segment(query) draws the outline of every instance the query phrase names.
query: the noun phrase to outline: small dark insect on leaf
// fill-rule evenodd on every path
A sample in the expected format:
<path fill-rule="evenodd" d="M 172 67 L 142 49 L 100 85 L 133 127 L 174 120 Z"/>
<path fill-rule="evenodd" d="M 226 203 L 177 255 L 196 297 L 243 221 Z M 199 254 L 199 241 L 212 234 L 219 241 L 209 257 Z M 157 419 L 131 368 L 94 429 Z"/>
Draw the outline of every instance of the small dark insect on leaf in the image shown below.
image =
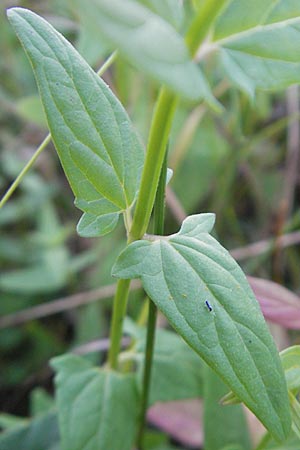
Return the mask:
<path fill-rule="evenodd" d="M 212 308 L 208 301 L 206 299 L 205 303 L 210 313 L 212 310 Z"/>

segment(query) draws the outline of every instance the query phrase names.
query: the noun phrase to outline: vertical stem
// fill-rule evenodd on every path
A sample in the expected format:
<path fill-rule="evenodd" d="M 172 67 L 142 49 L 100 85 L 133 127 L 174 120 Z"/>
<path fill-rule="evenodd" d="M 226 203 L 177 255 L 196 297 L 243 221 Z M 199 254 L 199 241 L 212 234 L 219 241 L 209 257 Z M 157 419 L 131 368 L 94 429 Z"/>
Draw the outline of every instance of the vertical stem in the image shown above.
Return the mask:
<path fill-rule="evenodd" d="M 145 234 L 150 218 L 154 202 L 162 166 L 164 159 L 167 143 L 169 136 L 172 122 L 176 108 L 177 100 L 173 93 L 162 87 L 154 112 L 153 118 L 150 130 L 148 145 L 144 167 L 142 175 L 141 183 L 134 215 L 132 227 L 130 231 L 129 238 L 130 242 L 139 239 Z"/>
<path fill-rule="evenodd" d="M 151 299 L 148 299 L 149 310 L 148 315 L 145 360 L 143 379 L 143 385 L 141 405 L 140 422 L 137 440 L 137 445 L 140 450 L 143 448 L 143 438 L 146 422 L 146 418 L 151 382 L 151 374 L 153 358 L 155 338 L 157 311 L 156 305 L 152 301 Z M 167 168 L 167 154 L 166 152 L 160 177 L 154 205 L 154 234 L 163 235 L 164 229 L 164 219 L 165 197 L 165 191 Z"/>
<path fill-rule="evenodd" d="M 175 96 L 165 89 L 162 89 L 153 115 L 152 125 L 150 130 L 148 147 L 142 177 L 141 185 L 131 229 L 128 238 L 128 243 L 132 242 L 142 237 L 146 230 L 149 222 L 154 202 L 162 165 L 163 164 L 166 148 L 176 104 Z M 118 280 L 117 289 L 113 303 L 113 314 L 110 335 L 111 343 L 108 356 L 108 361 L 111 368 L 116 369 L 118 355 L 120 348 L 120 342 L 122 335 L 122 331 L 123 321 L 126 310 L 127 301 L 129 293 L 130 280 Z"/>
<path fill-rule="evenodd" d="M 125 315 L 130 284 L 130 280 L 119 279 L 117 285 L 117 287 L 114 299 L 113 310 L 112 322 L 110 332 L 110 346 L 108 358 L 108 362 L 111 368 L 116 370 L 118 365 L 118 357 L 120 349 L 120 344 L 122 335 L 122 331 L 123 319 Z"/>
<path fill-rule="evenodd" d="M 265 449 L 270 442 L 271 442 L 272 438 L 269 432 L 267 432 L 262 438 L 258 445 L 255 449 L 256 450 L 265 450 Z"/>
<path fill-rule="evenodd" d="M 164 87 L 160 91 L 155 109 L 153 115 L 150 131 L 145 161 L 134 215 L 131 229 L 128 238 L 128 243 L 132 242 L 141 238 L 144 234 L 148 226 L 152 210 L 154 203 L 162 166 L 164 160 L 171 127 L 177 104 L 177 96 Z M 194 56 L 198 48 L 205 38 L 210 27 L 225 4 L 229 0 L 204 0 L 203 6 L 201 6 L 187 33 L 186 42 L 191 54 Z M 123 311 L 123 317 L 125 313 L 129 289 L 129 282 L 120 280 L 118 284 L 117 291 L 114 301 L 113 312 L 113 321 L 111 333 L 112 344 L 110 349 L 108 358 L 112 367 L 116 368 L 117 364 L 117 353 L 120 347 L 120 342 L 117 344 L 117 339 L 121 340 L 123 318 L 120 313 Z M 113 327 L 117 327 L 114 331 Z"/>
<path fill-rule="evenodd" d="M 220 12 L 229 0 L 204 0 L 198 10 L 196 15 L 190 26 L 190 27 L 186 35 L 186 44 L 189 49 L 192 56 L 195 56 L 199 47 L 206 37 L 209 30 L 212 24 Z"/>

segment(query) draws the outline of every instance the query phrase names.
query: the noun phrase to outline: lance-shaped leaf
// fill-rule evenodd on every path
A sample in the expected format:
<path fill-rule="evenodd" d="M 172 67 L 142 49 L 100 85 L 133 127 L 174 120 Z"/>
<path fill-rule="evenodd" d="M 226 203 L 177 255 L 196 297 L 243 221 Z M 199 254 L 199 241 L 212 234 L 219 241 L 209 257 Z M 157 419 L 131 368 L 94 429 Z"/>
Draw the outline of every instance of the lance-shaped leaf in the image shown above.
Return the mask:
<path fill-rule="evenodd" d="M 284 88 L 294 83 L 300 82 L 300 4 L 298 0 L 245 0 L 232 0 L 217 22 L 211 43 L 203 47 L 203 51 L 217 50 L 220 56 L 221 61 L 227 73 L 232 80 L 250 95 L 253 96 L 256 88 L 267 89 L 277 89 Z"/>
<path fill-rule="evenodd" d="M 113 269 L 113 275 L 123 278 L 141 278 L 144 289 L 157 306 L 166 316 L 172 325 L 190 345 L 220 376 L 240 399 L 250 408 L 277 439 L 284 439 L 288 434 L 290 427 L 290 417 L 286 385 L 279 356 L 255 298 L 241 269 L 224 248 L 213 238 L 209 235 L 214 223 L 214 214 L 201 214 L 187 218 L 178 233 L 168 237 L 154 237 L 150 240 L 137 241 L 129 245 L 120 256 Z"/>
<path fill-rule="evenodd" d="M 62 450 L 121 450 L 131 450 L 135 437 L 138 412 L 138 393 L 134 377 L 131 373 L 126 375 L 108 370 L 102 370 L 97 367 L 93 367 L 89 362 L 77 356 L 66 355 L 54 359 L 51 363 L 57 373 L 55 380 L 57 391 L 57 401 L 59 422 L 62 441 Z"/>
<path fill-rule="evenodd" d="M 106 41 L 113 49 L 117 48 L 124 58 L 138 69 L 143 71 L 158 82 L 167 86 L 181 96 L 189 100 L 196 100 L 205 99 L 218 108 L 217 104 L 201 71 L 192 60 L 183 39 L 170 24 L 134 0 L 89 0 L 89 7 L 93 13 L 93 21 L 97 22 L 97 36 Z"/>
<path fill-rule="evenodd" d="M 8 11 L 8 17 L 25 49 L 33 68 L 46 114 L 51 134 L 65 172 L 76 198 L 76 205 L 85 212 L 79 226 L 79 232 L 83 235 L 91 236 L 104 234 L 112 230 L 116 224 L 119 213 L 130 207 L 135 199 L 143 157 L 143 148 L 132 128 L 130 120 L 125 110 L 106 84 L 93 71 L 67 40 L 42 18 L 28 10 L 20 8 L 13 8 Z"/>

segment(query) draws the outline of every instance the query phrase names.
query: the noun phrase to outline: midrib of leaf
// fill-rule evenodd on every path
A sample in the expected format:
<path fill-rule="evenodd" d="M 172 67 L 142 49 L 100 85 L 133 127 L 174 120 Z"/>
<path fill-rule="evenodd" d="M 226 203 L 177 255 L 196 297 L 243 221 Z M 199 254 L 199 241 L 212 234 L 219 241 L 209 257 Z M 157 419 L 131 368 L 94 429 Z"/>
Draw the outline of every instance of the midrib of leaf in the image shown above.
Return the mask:
<path fill-rule="evenodd" d="M 255 52 L 251 52 L 248 50 L 238 50 L 230 48 L 227 48 L 226 51 L 230 53 L 228 54 L 245 55 L 249 55 L 253 56 L 257 59 L 262 60 L 262 62 L 267 61 L 281 62 L 285 64 L 286 65 L 293 66 L 297 67 L 298 65 L 300 69 L 300 61 L 298 62 L 288 61 L 283 59 L 277 58 L 272 58 L 268 56 L 257 55 Z M 244 70 L 243 66 L 240 63 L 235 60 L 235 63 L 243 70 Z"/>
<path fill-rule="evenodd" d="M 107 384 L 109 384 L 109 374 L 108 372 L 104 374 L 103 390 L 102 388 L 103 394 L 102 400 L 99 404 L 99 408 L 97 414 L 99 417 L 99 421 L 96 423 L 99 424 L 99 430 L 96 429 L 95 432 L 90 435 L 82 445 L 82 442 L 80 448 L 85 449 L 88 443 L 97 436 L 99 438 L 98 442 L 101 442 L 100 437 L 103 431 L 103 418 L 105 418 L 105 408 L 107 404 L 107 398 L 109 397 L 108 393 Z M 76 425 L 77 421 L 72 418 L 72 413 L 74 414 L 77 408 L 76 405 L 81 396 L 84 398 L 86 390 L 90 389 L 94 382 L 97 385 L 99 382 L 98 374 L 96 370 L 93 371 L 95 372 L 90 374 L 91 380 L 88 382 L 85 381 L 83 388 L 78 393 L 72 403 L 73 403 L 71 414 L 69 419 L 69 430 L 75 429 L 74 425 L 70 425 L 72 422 Z M 78 374 L 81 375 L 82 371 Z"/>
<path fill-rule="evenodd" d="M 79 390 L 72 403 L 73 403 L 74 406 L 78 401 L 83 395 L 85 391 L 90 385 L 91 381 L 87 382 L 84 379 L 84 384 L 82 381 L 82 389 Z M 73 416 L 77 409 L 76 407 L 73 407 L 71 411 L 70 417 L 68 419 L 67 428 L 69 434 L 69 430 L 73 429 L 72 422 L 74 422 Z M 78 376 L 82 376 L 81 375 L 83 371 L 79 371 Z M 92 376 L 92 381 L 94 381 L 93 378 Z"/>
<path fill-rule="evenodd" d="M 94 381 L 97 385 L 97 378 L 94 378 L 94 374 L 91 374 L 92 378 L 93 376 L 92 380 L 84 385 L 82 390 L 75 398 L 73 403 L 71 412 L 70 421 L 72 423 L 72 414 L 73 412 L 73 415 L 77 408 L 75 407 L 76 401 L 77 403 L 80 396 L 83 396 L 84 398 L 84 393 L 87 388 L 90 388 L 91 385 Z M 84 449 L 87 444 L 94 436 L 93 433 L 92 435 L 88 437 L 81 448 Z M 74 429 L 74 425 L 73 425 L 69 427 L 69 433 L 70 435 L 70 430 L 73 430 Z M 73 421 L 75 424 L 76 426 L 76 421 L 73 420 Z"/>
<path fill-rule="evenodd" d="M 218 303 L 226 313 L 229 318 L 233 323 L 238 334 L 246 349 L 248 354 L 256 369 L 257 377 L 264 386 L 264 390 L 268 398 L 276 417 L 280 420 L 278 414 L 274 408 L 269 392 L 266 386 L 254 360 L 249 350 L 239 329 L 236 324 L 248 329 L 257 338 L 259 337 L 254 334 L 250 328 L 232 318 L 226 309 L 224 304 L 220 303 L 215 293 L 210 289 L 210 283 L 206 283 L 200 276 L 196 269 L 193 266 L 184 256 L 180 251 L 176 249 L 175 245 L 181 246 L 184 248 L 188 248 L 185 244 L 176 243 L 172 242 L 171 247 L 184 262 L 189 266 L 199 279 L 200 283 L 205 285 L 212 295 L 218 302 Z M 230 368 L 234 373 L 236 378 L 239 380 L 241 388 L 247 392 L 253 403 L 257 402 L 248 386 L 241 382 L 240 377 L 231 363 L 230 364 Z M 201 335 L 196 332 L 193 327 L 185 317 L 176 304 L 176 309 L 184 321 L 197 337 L 204 347 L 208 349 L 206 343 L 202 341 Z M 224 355 L 229 363 L 231 360 L 231 356 L 227 354 L 226 347 L 222 347 L 222 336 L 219 335 L 219 330 L 216 324 L 216 321 L 214 317 L 215 330 L 218 337 L 218 346 L 221 348 Z M 229 273 L 224 268 L 206 255 L 201 253 L 204 259 L 208 259 L 219 268 L 225 271 L 227 276 Z M 162 273 L 169 293 L 172 297 L 172 293 L 170 289 L 166 278 L 164 274 L 163 264 L 162 265 Z M 259 342 L 263 344 L 266 350 L 270 355 L 272 357 L 269 347 L 259 338 Z M 195 253 L 199 256 L 197 251 L 188 246 L 189 250 Z M 161 259 L 163 263 L 163 252 L 160 245 Z M 235 283 L 238 281 L 231 275 Z M 197 240 L 189 237 L 196 242 Z M 197 242 L 197 243 L 199 247 L 199 242 Z"/>
<path fill-rule="evenodd" d="M 75 91 L 77 94 L 81 104 L 83 108 L 87 114 L 96 132 L 99 139 L 103 145 L 104 149 L 109 160 L 110 164 L 98 153 L 91 147 L 86 146 L 79 136 L 77 136 L 73 130 L 66 121 L 65 117 L 61 111 L 60 111 L 56 101 L 50 89 L 49 88 L 49 93 L 57 109 L 61 115 L 65 124 L 77 140 L 90 150 L 107 165 L 112 168 L 113 168 L 121 185 L 124 189 L 124 180 L 121 178 L 116 166 L 113 161 L 105 143 L 99 131 L 92 115 L 90 115 L 86 107 L 74 81 L 73 77 L 70 76 L 63 66 L 61 66 L 71 80 Z M 115 115 L 110 103 L 108 102 L 113 116 L 115 119 Z M 50 85 L 50 83 L 46 72 L 44 73 Z M 123 145 L 120 133 L 119 134 L 120 138 L 121 145 Z M 115 123 L 116 127 L 119 133 L 119 127 L 118 128 L 117 123 Z M 106 100 L 108 98 L 104 96 Z"/>
<path fill-rule="evenodd" d="M 256 33 L 261 31 L 265 31 L 283 28 L 286 26 L 292 25 L 296 23 L 300 23 L 300 16 L 295 18 L 287 19 L 283 21 L 271 23 L 272 24 L 260 24 L 247 30 L 236 33 L 222 39 L 214 41 L 210 44 L 207 45 L 213 49 L 219 46 L 226 46 L 226 44 L 233 42 L 238 39 L 250 36 Z"/>
<path fill-rule="evenodd" d="M 281 0 L 274 0 L 274 1 L 272 5 L 270 5 L 269 10 L 268 9 L 263 17 L 262 15 L 262 21 L 261 19 L 260 25 L 262 25 L 267 22 L 268 18 L 274 10 L 275 8 Z"/>
<path fill-rule="evenodd" d="M 97 434 L 99 443 L 102 442 L 100 438 L 103 432 L 103 424 L 104 420 L 102 419 L 110 419 L 109 415 L 105 414 L 106 410 L 106 406 L 110 404 L 107 399 L 109 399 L 110 387 L 110 377 L 109 372 L 108 372 L 104 374 L 105 378 L 104 377 L 103 390 L 102 407 L 101 409 L 99 422 L 100 426 Z"/>
<path fill-rule="evenodd" d="M 240 38 L 244 38 L 252 35 L 258 32 L 271 30 L 283 28 L 288 25 L 291 25 L 300 23 L 300 17 L 296 17 L 282 21 L 264 25 L 265 24 L 260 24 L 244 31 L 239 32 L 218 40 L 206 42 L 203 43 L 202 47 L 200 47 L 197 57 L 197 59 L 202 59 L 208 54 L 219 50 L 229 44 L 239 40 Z M 247 50 L 240 51 L 230 48 L 226 50 L 229 50 L 237 53 L 239 52 L 243 54 L 250 54 L 258 58 L 273 60 L 277 62 L 283 62 L 286 64 L 298 64 L 295 62 L 272 58 L 266 56 L 262 56 L 256 55 L 254 51 L 253 54 Z"/>
<path fill-rule="evenodd" d="M 49 50 L 53 57 L 54 62 L 59 61 L 61 69 L 66 73 L 67 78 L 71 81 L 82 106 L 86 112 L 100 141 L 103 145 L 105 152 L 111 164 L 108 164 L 108 162 L 90 147 L 87 147 L 81 139 L 81 137 L 77 135 L 67 122 L 64 116 L 60 110 L 56 100 L 55 99 L 50 88 L 47 90 L 57 110 L 61 116 L 64 123 L 76 140 L 78 141 L 87 148 L 106 164 L 114 170 L 121 187 L 122 187 L 124 196 L 126 201 L 126 206 L 129 207 L 129 203 L 126 190 L 124 188 L 124 157 L 122 166 L 123 172 L 123 178 L 119 175 L 118 168 L 114 163 L 109 152 L 108 153 L 107 147 L 97 127 L 93 117 L 89 114 L 73 78 L 73 64 L 69 56 L 68 52 L 63 53 L 68 57 L 70 65 L 69 69 L 71 73 L 68 73 L 64 66 L 58 53 L 53 50 L 37 29 L 32 26 L 32 24 L 25 20 L 20 16 L 18 17 L 30 26 L 34 33 L 36 33 Z M 108 97 L 103 92 L 102 94 L 109 107 L 115 122 L 115 128 L 119 134 L 121 144 L 123 147 L 123 144 L 119 128 L 116 120 L 114 111 Z M 115 199 L 111 199 L 108 195 L 105 195 L 97 189 L 99 193 L 113 203 L 116 204 Z M 49 55 L 44 55 L 38 48 L 34 49 L 39 52 L 43 58 L 50 58 Z M 73 159 L 69 150 L 69 155 L 80 171 L 82 172 Z M 45 70 L 43 72 L 49 84 L 49 79 Z M 122 210 L 124 205 L 117 205 Z"/>

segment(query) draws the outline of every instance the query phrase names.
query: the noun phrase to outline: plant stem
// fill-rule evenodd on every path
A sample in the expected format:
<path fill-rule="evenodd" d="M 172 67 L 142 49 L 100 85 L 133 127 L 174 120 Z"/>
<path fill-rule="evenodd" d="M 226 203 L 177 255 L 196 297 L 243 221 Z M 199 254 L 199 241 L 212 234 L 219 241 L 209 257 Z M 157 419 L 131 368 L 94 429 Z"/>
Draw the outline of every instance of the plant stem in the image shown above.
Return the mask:
<path fill-rule="evenodd" d="M 151 381 L 151 374 L 154 350 L 156 325 L 157 311 L 156 306 L 151 299 L 148 299 L 148 306 L 149 308 L 148 313 L 147 332 L 144 371 L 143 377 L 140 422 L 137 440 L 137 447 L 141 450 L 143 447 L 143 437 L 145 428 L 150 389 Z M 154 234 L 159 235 L 163 235 L 164 229 L 165 190 L 167 169 L 167 152 L 165 156 L 155 200 L 154 207 Z"/>
<path fill-rule="evenodd" d="M 114 297 L 113 310 L 112 322 L 110 332 L 110 345 L 108 357 L 108 361 L 110 368 L 116 370 L 118 366 L 118 357 L 120 349 L 120 345 L 122 336 L 123 320 L 125 315 L 130 285 L 130 280 L 119 279 L 117 285 L 116 292 Z"/>
<path fill-rule="evenodd" d="M 160 175 L 161 169 L 164 159 L 172 121 L 175 111 L 177 101 L 174 95 L 164 88 L 162 88 L 153 115 L 152 123 L 149 135 L 148 146 L 137 203 L 131 229 L 128 238 L 128 243 L 135 241 L 142 237 L 146 231 L 150 219 Z M 108 363 L 112 369 L 117 369 L 117 360 L 120 347 L 120 342 L 122 335 L 123 321 L 126 310 L 127 301 L 129 292 L 130 281 L 126 280 L 119 280 L 117 284 L 117 290 L 113 302 L 113 310 L 112 323 L 110 333 L 111 344 L 108 355 Z"/>
<path fill-rule="evenodd" d="M 255 449 L 256 450 L 264 450 L 268 444 L 269 444 L 272 439 L 271 435 L 268 431 L 262 438 L 258 445 Z"/>
<path fill-rule="evenodd" d="M 102 76 L 105 71 L 112 65 L 115 60 L 117 56 L 118 52 L 116 49 L 104 62 L 97 72 L 97 75 Z"/>
<path fill-rule="evenodd" d="M 40 154 L 46 147 L 49 144 L 51 140 L 51 136 L 52 135 L 48 134 L 30 159 L 22 170 L 12 184 L 4 195 L 0 202 L 0 208 L 2 208 L 9 199 L 21 182 L 24 177 L 31 168 Z"/>
<path fill-rule="evenodd" d="M 229 0 L 205 0 L 197 11 L 197 14 L 192 22 L 186 35 L 186 44 L 189 49 L 192 56 L 195 56 L 199 47 L 206 37 L 209 30 L 212 24 L 220 12 Z"/>
<path fill-rule="evenodd" d="M 153 118 L 150 130 L 148 145 L 145 162 L 142 175 L 141 183 L 134 215 L 132 227 L 129 236 L 129 242 L 139 239 L 145 234 L 150 218 L 154 202 L 164 157 L 177 102 L 175 95 L 163 87 L 160 92 L 154 112 Z"/>
<path fill-rule="evenodd" d="M 172 123 L 178 100 L 175 94 L 163 87 L 160 91 L 154 111 L 150 129 L 146 156 L 141 179 L 140 188 L 134 213 L 132 225 L 128 238 L 128 244 L 141 238 L 146 233 L 154 203 L 162 167 L 165 156 L 168 141 Z M 186 40 L 187 45 L 193 57 L 206 36 L 208 30 L 227 0 L 205 0 L 204 4 L 199 10 L 187 33 Z M 108 357 L 109 364 L 113 368 L 117 368 L 117 354 L 120 348 L 120 341 L 122 334 L 123 317 L 120 316 L 120 311 L 126 312 L 126 307 L 129 290 L 129 281 L 128 285 L 120 280 L 117 286 L 117 293 L 114 299 L 111 335 L 112 343 Z"/>

